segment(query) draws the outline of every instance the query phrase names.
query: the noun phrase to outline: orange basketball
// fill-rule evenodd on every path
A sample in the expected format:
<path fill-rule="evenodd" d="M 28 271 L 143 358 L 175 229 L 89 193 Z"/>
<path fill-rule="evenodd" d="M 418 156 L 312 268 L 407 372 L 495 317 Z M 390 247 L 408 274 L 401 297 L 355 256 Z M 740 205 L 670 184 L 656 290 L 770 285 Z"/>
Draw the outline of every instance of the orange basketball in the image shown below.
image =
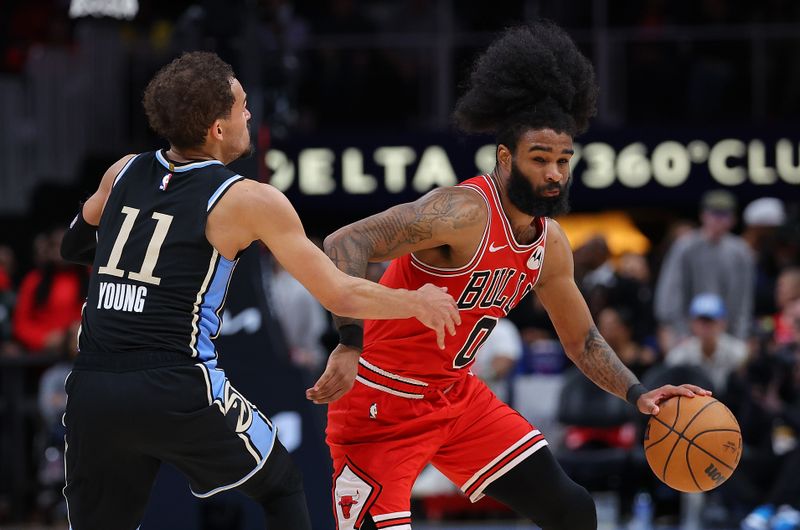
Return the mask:
<path fill-rule="evenodd" d="M 644 448 L 647 461 L 656 476 L 672 488 L 685 492 L 707 491 L 717 487 L 730 477 L 738 465 L 742 451 L 742 438 L 737 420 L 726 406 L 711 396 L 696 396 L 692 398 L 674 397 L 660 404 L 659 414 L 649 419 L 644 438 Z"/>

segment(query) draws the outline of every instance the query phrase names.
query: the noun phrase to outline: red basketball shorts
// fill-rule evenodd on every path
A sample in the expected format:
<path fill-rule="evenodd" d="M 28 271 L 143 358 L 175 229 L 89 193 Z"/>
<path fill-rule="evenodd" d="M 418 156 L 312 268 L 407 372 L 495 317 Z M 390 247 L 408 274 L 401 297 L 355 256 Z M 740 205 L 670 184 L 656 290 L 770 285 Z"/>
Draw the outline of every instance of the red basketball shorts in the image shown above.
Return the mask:
<path fill-rule="evenodd" d="M 486 487 L 547 443 L 543 435 L 517 412 L 497 398 L 480 379 L 469 374 L 446 389 L 433 389 L 421 382 L 392 374 L 361 360 L 356 385 L 343 398 L 329 405 L 327 439 L 334 465 L 333 488 L 333 504 L 337 530 L 357 530 L 369 512 L 378 529 L 411 530 L 410 495 L 412 486 L 426 464 L 431 463 L 453 482 L 474 502 L 481 498 Z"/>

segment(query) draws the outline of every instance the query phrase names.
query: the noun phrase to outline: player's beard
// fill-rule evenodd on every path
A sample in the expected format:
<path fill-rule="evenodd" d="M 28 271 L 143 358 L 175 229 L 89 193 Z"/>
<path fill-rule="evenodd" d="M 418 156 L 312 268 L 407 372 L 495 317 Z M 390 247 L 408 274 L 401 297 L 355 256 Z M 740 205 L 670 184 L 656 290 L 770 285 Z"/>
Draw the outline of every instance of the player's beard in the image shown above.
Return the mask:
<path fill-rule="evenodd" d="M 239 155 L 237 159 L 237 160 L 246 159 L 250 157 L 254 154 L 255 150 L 254 144 L 251 142 L 249 142 L 246 148 Z"/>
<path fill-rule="evenodd" d="M 246 159 L 253 155 L 255 151 L 255 147 L 253 143 L 252 138 L 251 121 L 246 122 L 248 140 L 247 147 L 238 155 L 237 160 Z"/>
<path fill-rule="evenodd" d="M 552 183 L 535 188 L 530 183 L 524 176 L 513 160 L 507 191 L 510 202 L 522 212 L 535 217 L 555 217 L 569 212 L 569 190 L 571 179 L 567 179 L 563 186 L 556 183 Z M 544 193 L 556 189 L 560 190 L 559 195 L 553 197 L 543 196 Z"/>

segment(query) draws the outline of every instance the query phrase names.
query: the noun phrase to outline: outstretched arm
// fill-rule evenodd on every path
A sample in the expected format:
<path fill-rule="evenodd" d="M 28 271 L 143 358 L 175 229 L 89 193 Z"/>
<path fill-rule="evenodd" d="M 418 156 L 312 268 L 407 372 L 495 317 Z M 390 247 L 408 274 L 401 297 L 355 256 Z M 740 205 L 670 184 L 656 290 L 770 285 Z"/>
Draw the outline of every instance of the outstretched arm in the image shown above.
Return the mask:
<path fill-rule="evenodd" d="M 235 245 L 237 249 L 245 247 L 253 240 L 258 239 L 265 243 L 282 266 L 299 281 L 329 310 L 355 318 L 390 319 L 417 318 L 443 334 L 445 327 L 453 328 L 457 310 L 453 298 L 432 286 L 415 291 L 390 289 L 372 282 L 346 275 L 336 268 L 322 251 L 307 238 L 297 213 L 284 195 L 272 186 L 245 180 L 234 185 L 211 214 L 210 220 L 215 226 L 236 227 L 241 242 Z M 229 240 L 235 236 L 229 231 L 222 236 Z"/>
<path fill-rule="evenodd" d="M 475 192 L 457 188 L 444 188 L 433 190 L 415 202 L 403 204 L 344 227 L 327 237 L 324 242 L 325 252 L 338 268 L 351 276 L 363 278 L 369 262 L 385 261 L 410 253 L 456 243 L 464 229 L 484 227 L 486 220 L 486 207 L 475 202 Z M 334 314 L 334 321 L 338 328 L 347 325 L 362 326 L 362 322 Z"/>
<path fill-rule="evenodd" d="M 630 399 L 642 413 L 658 414 L 658 403 L 674 395 L 692 396 L 696 393 L 704 395 L 707 391 L 692 385 L 673 386 L 669 385 L 650 391 L 641 387 L 637 378 L 623 363 L 599 333 L 595 326 L 589 310 L 574 280 L 572 253 L 565 235 L 557 223 L 551 221 L 545 257 L 545 265 L 535 291 L 548 313 L 568 356 L 584 374 L 603 389 L 623 399 Z"/>

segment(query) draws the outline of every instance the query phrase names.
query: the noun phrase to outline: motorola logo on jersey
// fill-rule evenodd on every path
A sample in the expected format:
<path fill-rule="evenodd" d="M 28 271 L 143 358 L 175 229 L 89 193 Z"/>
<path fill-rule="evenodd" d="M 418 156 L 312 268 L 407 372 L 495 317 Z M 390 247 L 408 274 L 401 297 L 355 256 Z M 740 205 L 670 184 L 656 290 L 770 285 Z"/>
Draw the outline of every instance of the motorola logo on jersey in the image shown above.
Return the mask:
<path fill-rule="evenodd" d="M 501 269 L 475 271 L 471 273 L 469 281 L 458 299 L 457 303 L 459 310 L 470 310 L 476 307 L 487 310 L 493 307 L 500 308 L 506 315 L 533 287 L 529 284 L 522 288 L 530 278 L 528 274 L 513 268 L 499 268 Z"/>
<path fill-rule="evenodd" d="M 527 262 L 528 268 L 532 270 L 537 270 L 541 268 L 543 259 L 544 249 L 543 247 L 537 247 Z"/>
<path fill-rule="evenodd" d="M 143 311 L 148 290 L 145 286 L 141 286 L 103 281 L 99 285 L 99 294 L 98 298 L 97 309 L 102 309 L 119 311 L 140 313 Z"/>

